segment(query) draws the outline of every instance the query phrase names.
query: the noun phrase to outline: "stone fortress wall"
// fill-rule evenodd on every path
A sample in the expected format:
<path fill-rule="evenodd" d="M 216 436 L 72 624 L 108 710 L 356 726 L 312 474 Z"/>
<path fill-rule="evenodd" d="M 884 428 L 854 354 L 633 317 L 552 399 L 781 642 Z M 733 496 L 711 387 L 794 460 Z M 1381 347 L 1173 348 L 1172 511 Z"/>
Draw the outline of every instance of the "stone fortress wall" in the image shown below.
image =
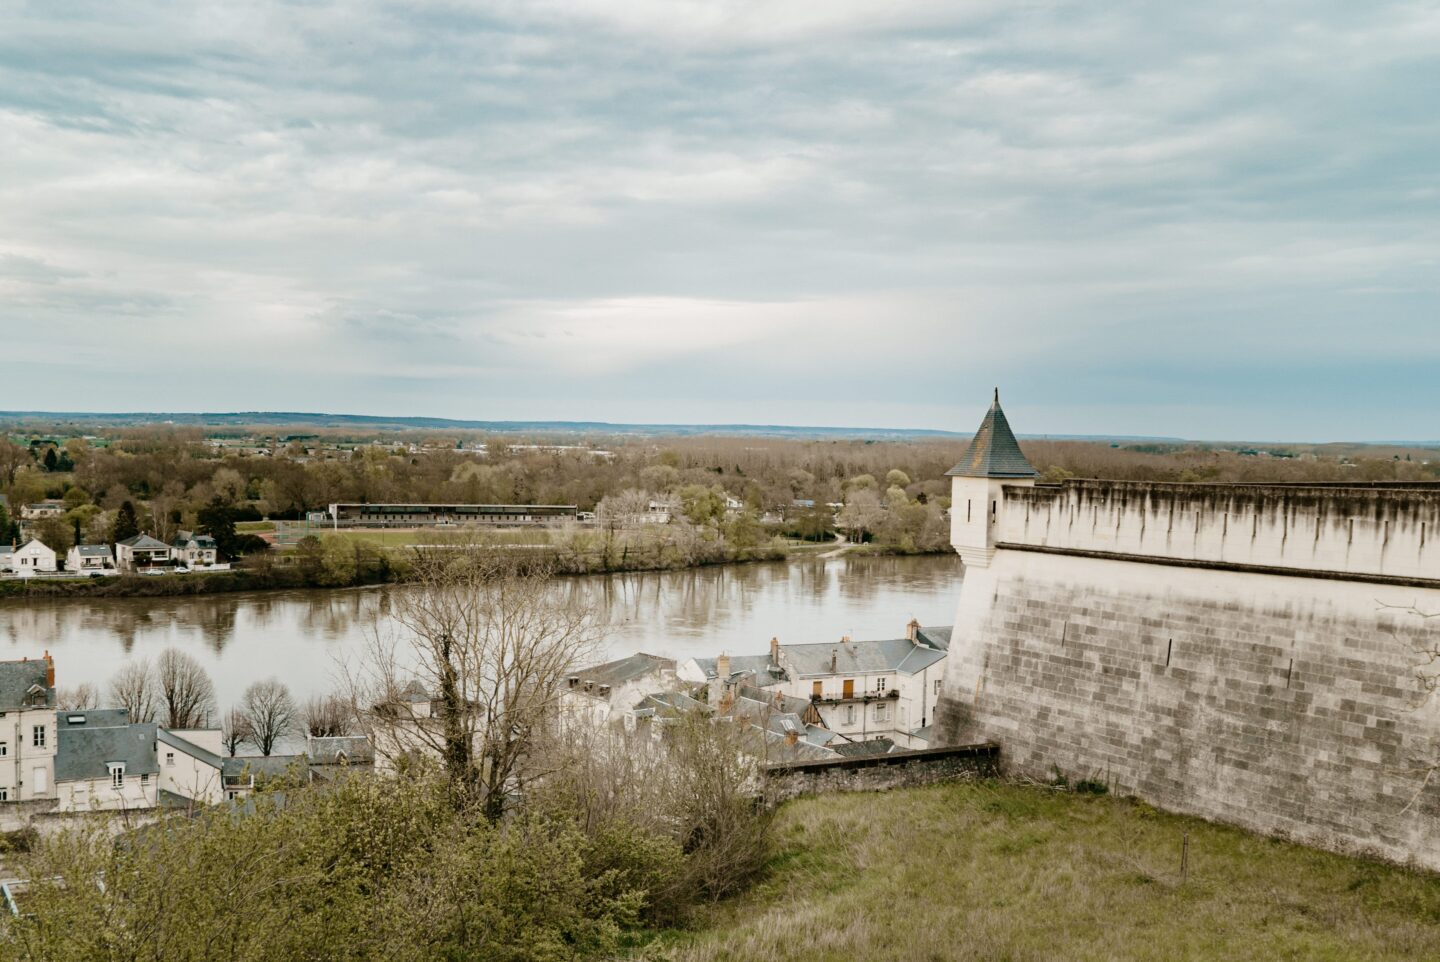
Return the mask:
<path fill-rule="evenodd" d="M 1440 581 L 1440 485 L 1313 486 L 1309 485 L 1181 484 L 1101 481 L 1070 481 L 1060 485 L 1006 486 L 996 534 L 997 547 L 1121 555 L 1183 563 L 1192 562 L 1364 579 L 1409 579 L 1418 584 Z"/>
<path fill-rule="evenodd" d="M 955 524 L 955 546 L 966 562 L 934 744 L 999 743 L 1006 769 L 1040 778 L 1091 778 L 1171 811 L 1193 814 L 1337 850 L 1367 853 L 1440 870 L 1440 729 L 1440 695 L 1428 697 L 1424 651 L 1440 649 L 1440 485 L 1233 485 L 1076 481 L 1038 486 L 1020 455 L 997 401 L 970 450 L 954 471 L 954 504 L 971 510 Z"/>

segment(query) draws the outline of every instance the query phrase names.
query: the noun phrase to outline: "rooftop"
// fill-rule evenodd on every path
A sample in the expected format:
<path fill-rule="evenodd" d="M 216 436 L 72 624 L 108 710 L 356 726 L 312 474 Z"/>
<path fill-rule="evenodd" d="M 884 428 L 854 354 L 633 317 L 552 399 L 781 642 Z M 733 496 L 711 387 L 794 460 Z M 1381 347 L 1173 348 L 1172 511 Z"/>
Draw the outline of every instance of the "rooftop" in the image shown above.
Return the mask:
<path fill-rule="evenodd" d="M 55 763 L 55 778 L 57 782 L 109 777 L 111 764 L 124 764 L 126 776 L 155 774 L 159 772 L 155 750 L 157 727 L 153 722 L 92 727 L 70 726 L 58 741 Z"/>
<path fill-rule="evenodd" d="M 572 674 L 582 682 L 593 682 L 595 686 L 607 685 L 613 688 L 640 679 L 657 672 L 675 672 L 676 662 L 672 659 L 640 652 L 623 658 L 602 664 L 581 669 Z"/>
<path fill-rule="evenodd" d="M 791 672 L 800 677 L 891 672 L 914 674 L 934 665 L 944 659 L 946 652 L 914 643 L 906 638 L 871 641 L 844 641 L 781 646 L 782 656 Z"/>
<path fill-rule="evenodd" d="M 994 478 L 1033 478 L 1039 475 L 1025 457 L 1000 406 L 997 388 L 993 402 L 967 450 L 958 463 L 947 472 L 947 476 Z"/>
<path fill-rule="evenodd" d="M 169 546 L 150 536 L 145 534 L 139 534 L 118 542 L 118 544 L 137 549 L 147 550 L 148 549 L 161 549 L 168 550 Z"/>
<path fill-rule="evenodd" d="M 43 659 L 0 662 L 0 711 L 18 710 L 28 707 L 54 707 L 56 702 L 54 687 L 47 685 L 47 662 Z M 45 697 L 42 705 L 30 705 L 36 687 L 42 689 Z"/>

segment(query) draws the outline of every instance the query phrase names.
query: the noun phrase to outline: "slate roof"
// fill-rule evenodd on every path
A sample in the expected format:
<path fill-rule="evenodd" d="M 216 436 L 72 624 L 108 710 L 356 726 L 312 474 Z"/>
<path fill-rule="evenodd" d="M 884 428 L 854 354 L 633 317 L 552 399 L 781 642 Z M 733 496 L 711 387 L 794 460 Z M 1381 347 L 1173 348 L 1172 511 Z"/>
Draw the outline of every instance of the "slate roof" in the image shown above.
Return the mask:
<path fill-rule="evenodd" d="M 638 652 L 633 655 L 603 664 L 582 669 L 573 673 L 582 682 L 593 682 L 595 686 L 608 685 L 614 688 L 656 672 L 675 672 L 676 662 L 672 659 Z"/>
<path fill-rule="evenodd" d="M 832 760 L 840 756 L 830 748 L 808 742 L 802 738 L 792 744 L 788 743 L 785 735 L 774 731 L 761 731 L 765 744 L 765 759 L 769 764 L 808 761 Z"/>
<path fill-rule="evenodd" d="M 20 710 L 29 707 L 41 707 L 26 705 L 31 687 L 38 686 L 47 689 L 45 707 L 54 707 L 56 701 L 54 687 L 46 685 L 47 665 L 45 659 L 33 659 L 26 661 L 0 661 L 0 711 Z"/>
<path fill-rule="evenodd" d="M 343 752 L 348 764 L 360 764 L 374 761 L 375 755 L 373 747 L 365 735 L 355 736 L 331 736 L 311 737 L 307 739 L 307 752 L 313 764 L 338 764 L 339 754 Z"/>
<path fill-rule="evenodd" d="M 140 550 L 163 549 L 168 550 L 169 546 L 154 538 L 144 534 L 139 534 L 118 542 L 118 544 Z"/>
<path fill-rule="evenodd" d="M 172 546 L 182 548 L 186 547 L 193 541 L 199 549 L 215 549 L 216 545 L 213 538 L 209 535 L 180 531 L 172 541 Z"/>
<path fill-rule="evenodd" d="M 804 715 L 811 703 L 808 699 L 786 695 L 778 691 L 773 692 L 747 685 L 740 685 L 737 696 L 768 704 L 773 710 L 798 715 Z"/>
<path fill-rule="evenodd" d="M 943 651 L 948 651 L 950 644 L 953 629 L 952 625 L 942 627 L 920 627 L 917 632 L 917 638 L 921 643 Z"/>
<path fill-rule="evenodd" d="M 250 756 L 225 758 L 222 772 L 227 785 L 247 784 L 250 777 L 262 780 L 285 775 L 298 760 L 303 760 L 307 757 L 303 755 L 273 755 L 271 756 Z"/>
<path fill-rule="evenodd" d="M 648 694 L 635 705 L 633 712 L 638 716 L 675 717 L 686 712 L 697 711 L 710 712 L 709 704 L 681 691 L 665 691 Z"/>
<path fill-rule="evenodd" d="M 884 672 L 916 673 L 944 659 L 946 652 L 914 644 L 906 638 L 885 640 L 783 645 L 781 651 L 792 672 L 801 677 L 862 674 Z M 833 653 L 835 668 L 830 667 Z"/>
<path fill-rule="evenodd" d="M 111 557 L 111 548 L 107 545 L 90 545 L 76 545 L 75 549 L 80 557 L 102 557 L 107 558 Z"/>
<path fill-rule="evenodd" d="M 1000 406 L 997 388 L 993 403 L 969 447 L 959 462 L 947 472 L 946 476 L 997 478 L 1034 478 L 1039 474 L 1024 456 Z"/>
<path fill-rule="evenodd" d="M 159 774 L 155 748 L 157 727 L 153 722 L 99 727 L 70 727 L 58 741 L 55 763 L 55 778 L 57 782 L 109 777 L 108 763 L 124 763 L 126 776 Z"/>
<path fill-rule="evenodd" d="M 752 683 L 760 687 L 778 683 L 786 679 L 784 672 L 772 672 L 769 654 L 761 655 L 738 655 L 730 656 L 732 680 L 738 676 L 751 676 Z M 717 658 L 694 658 L 694 662 L 704 673 L 707 679 L 717 679 Z"/>
<path fill-rule="evenodd" d="M 67 730 L 83 728 L 116 727 L 131 724 L 128 710 L 123 708 L 109 709 L 62 710 L 57 711 L 57 725 L 60 730 Z"/>

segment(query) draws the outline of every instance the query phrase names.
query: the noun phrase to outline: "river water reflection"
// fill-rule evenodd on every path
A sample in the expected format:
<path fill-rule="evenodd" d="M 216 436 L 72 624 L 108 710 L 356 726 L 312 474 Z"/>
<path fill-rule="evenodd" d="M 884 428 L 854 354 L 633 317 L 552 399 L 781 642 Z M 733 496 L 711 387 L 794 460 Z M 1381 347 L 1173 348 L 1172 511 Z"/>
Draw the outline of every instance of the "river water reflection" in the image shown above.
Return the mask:
<path fill-rule="evenodd" d="M 928 625 L 952 622 L 962 569 L 957 556 L 901 558 L 844 558 L 564 579 L 556 589 L 593 606 L 606 626 L 606 647 L 616 656 L 640 650 L 682 658 L 728 652 L 762 652 L 773 634 L 785 642 L 826 641 L 848 634 L 858 638 L 900 637 L 911 616 Z M 103 599 L 0 602 L 0 658 L 38 657 L 47 648 L 56 659 L 58 685 L 69 688 L 88 681 L 103 689 L 118 667 L 133 656 L 153 656 L 171 644 L 197 656 L 211 672 L 222 707 L 236 702 L 248 683 L 277 675 L 300 697 L 333 687 L 338 659 L 357 657 L 369 632 L 390 630 L 387 614 L 389 593 L 403 588 L 388 588 L 313 590 L 154 599 Z"/>

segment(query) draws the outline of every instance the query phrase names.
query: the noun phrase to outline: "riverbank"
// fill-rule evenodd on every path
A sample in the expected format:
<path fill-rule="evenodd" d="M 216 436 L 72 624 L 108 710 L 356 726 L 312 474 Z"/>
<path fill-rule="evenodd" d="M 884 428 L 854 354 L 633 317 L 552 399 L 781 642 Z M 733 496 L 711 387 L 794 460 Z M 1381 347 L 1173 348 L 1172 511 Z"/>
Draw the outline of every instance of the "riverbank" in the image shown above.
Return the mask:
<path fill-rule="evenodd" d="M 403 582 L 409 574 L 408 552 L 396 549 L 369 553 L 358 552 L 338 558 L 319 553 L 309 558 L 298 552 L 284 559 L 249 560 L 229 571 L 155 576 L 126 575 L 94 578 L 31 578 L 0 581 L 0 599 L 113 598 L 158 598 L 275 590 L 349 588 Z M 643 550 L 626 547 L 614 552 L 567 550 L 562 546 L 535 549 L 553 562 L 558 575 L 585 575 L 674 571 L 835 556 L 843 554 L 873 557 L 949 554 L 948 550 L 931 552 L 903 552 L 867 545 L 836 546 L 828 542 L 816 544 L 769 544 L 753 548 L 710 550 L 697 557 L 670 550 Z"/>

